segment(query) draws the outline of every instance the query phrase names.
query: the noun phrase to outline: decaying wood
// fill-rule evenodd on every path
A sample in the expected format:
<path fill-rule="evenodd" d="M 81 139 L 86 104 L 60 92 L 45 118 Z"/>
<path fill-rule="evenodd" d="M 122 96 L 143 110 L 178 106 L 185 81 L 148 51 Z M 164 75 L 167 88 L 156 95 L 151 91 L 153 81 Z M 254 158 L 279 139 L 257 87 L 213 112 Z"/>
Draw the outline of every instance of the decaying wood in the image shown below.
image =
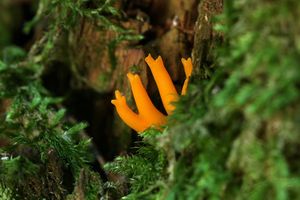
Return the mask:
<path fill-rule="evenodd" d="M 212 68 L 211 64 L 213 60 L 212 50 L 215 46 L 218 41 L 222 40 L 222 35 L 218 32 L 213 29 L 212 19 L 218 15 L 222 13 L 223 7 L 223 0 L 202 0 L 198 7 L 198 11 L 199 13 L 195 27 L 194 47 L 192 52 L 193 64 L 196 73 L 200 74 L 202 78 L 208 78 L 210 69 Z"/>
<path fill-rule="evenodd" d="M 145 39 L 139 42 L 123 42 L 119 44 L 115 50 L 115 55 L 116 61 L 112 62 L 109 52 L 109 44 L 116 36 L 115 32 L 108 30 L 99 30 L 95 23 L 83 18 L 69 36 L 70 52 L 73 77 L 76 77 L 74 89 L 79 90 L 89 88 L 96 91 L 99 95 L 95 97 L 93 105 L 93 118 L 90 122 L 90 126 L 92 131 L 90 134 L 99 146 L 102 146 L 111 150 L 110 154 L 120 154 L 130 145 L 130 130 L 119 118 L 113 111 L 113 107 L 108 100 L 113 98 L 113 93 L 115 89 L 119 89 L 127 98 L 128 104 L 134 109 L 135 107 L 126 75 L 129 71 L 139 73 L 145 86 L 149 92 L 150 96 L 155 96 L 157 93 L 157 88 L 152 76 L 143 59 L 150 53 L 155 57 L 161 55 L 165 62 L 166 67 L 175 83 L 184 81 L 184 74 L 182 65 L 180 61 L 181 57 L 188 57 L 192 49 L 193 35 L 193 28 L 197 15 L 197 10 L 192 9 L 198 5 L 198 0 L 189 1 L 177 0 L 160 1 L 154 0 L 143 1 L 142 6 L 140 1 L 134 1 L 125 1 L 121 4 L 118 4 L 124 12 L 126 17 L 118 23 L 127 29 L 134 30 L 135 33 L 144 35 Z M 104 125 L 106 119 L 110 119 L 109 126 Z M 155 102 L 160 100 L 157 98 L 153 98 Z M 110 121 L 114 121 L 112 126 Z M 110 112 L 110 116 L 106 115 Z"/>

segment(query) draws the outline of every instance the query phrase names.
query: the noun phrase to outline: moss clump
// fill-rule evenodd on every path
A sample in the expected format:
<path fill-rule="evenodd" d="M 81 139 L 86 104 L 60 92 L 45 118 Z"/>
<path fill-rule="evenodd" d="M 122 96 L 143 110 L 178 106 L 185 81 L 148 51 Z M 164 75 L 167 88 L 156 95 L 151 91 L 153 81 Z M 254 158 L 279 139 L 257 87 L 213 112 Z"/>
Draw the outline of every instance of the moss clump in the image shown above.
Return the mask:
<path fill-rule="evenodd" d="M 14 48 L 8 50 L 5 59 L 0 62 L 0 98 L 5 110 L 5 114 L 0 120 L 1 140 L 6 141 L 4 148 L 1 148 L 0 175 L 0 183 L 13 193 L 13 198 L 32 199 L 38 199 L 42 197 L 49 199 L 61 199 L 66 195 L 66 190 L 62 184 L 63 180 L 63 170 L 71 171 L 74 180 L 78 176 L 81 168 L 86 167 L 89 159 L 88 154 L 88 150 L 89 140 L 81 139 L 78 134 L 82 129 L 86 127 L 86 124 L 80 123 L 74 125 L 64 120 L 65 109 L 61 109 L 57 111 L 54 109 L 53 104 L 60 102 L 60 99 L 51 97 L 43 87 L 39 75 L 43 67 L 27 61 L 23 61 L 26 55 L 22 50 Z"/>

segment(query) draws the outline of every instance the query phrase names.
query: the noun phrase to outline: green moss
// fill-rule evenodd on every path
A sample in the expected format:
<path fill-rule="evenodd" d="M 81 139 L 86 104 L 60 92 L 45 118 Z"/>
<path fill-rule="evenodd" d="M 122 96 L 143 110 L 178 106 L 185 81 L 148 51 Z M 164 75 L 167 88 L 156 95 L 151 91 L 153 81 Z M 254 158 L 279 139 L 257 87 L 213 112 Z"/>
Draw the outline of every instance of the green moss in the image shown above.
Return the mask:
<path fill-rule="evenodd" d="M 0 122 L 1 138 L 9 143 L 3 148 L 1 148 L 1 154 L 5 155 L 9 158 L 0 162 L 0 183 L 5 186 L 15 194 L 29 199 L 38 199 L 42 197 L 49 198 L 53 195 L 60 199 L 64 194 L 64 189 L 61 188 L 61 172 L 63 168 L 68 169 L 72 172 L 72 177 L 77 177 L 81 168 L 85 167 L 89 159 L 87 148 L 89 144 L 89 140 L 83 140 L 78 138 L 78 132 L 85 128 L 87 124 L 81 123 L 73 125 L 64 121 L 65 109 L 55 111 L 52 105 L 61 101 L 60 99 L 51 97 L 43 87 L 39 78 L 42 67 L 38 65 L 28 62 L 21 62 L 24 58 L 24 53 L 21 49 L 11 48 L 5 55 L 5 60 L 0 62 L 0 100 L 10 102 L 6 109 L 5 116 L 1 118 Z M 47 183 L 41 188 L 43 181 Z M 36 177 L 37 173 L 40 177 Z"/>
<path fill-rule="evenodd" d="M 82 169 L 79 176 L 76 181 L 76 185 L 73 193 L 72 194 L 67 196 L 67 200 L 73 200 L 80 199 L 91 200 L 103 198 L 104 195 L 102 187 L 102 184 L 100 180 L 99 174 L 91 171 L 92 170 L 86 169 Z"/>
<path fill-rule="evenodd" d="M 0 198 L 3 200 L 15 200 L 15 197 L 14 199 L 13 195 L 12 191 L 8 188 L 7 188 L 4 186 L 0 185 Z"/>
<path fill-rule="evenodd" d="M 122 198 L 127 199 L 153 199 L 152 193 L 159 191 L 163 187 L 162 183 L 164 178 L 166 162 L 166 158 L 164 152 L 160 150 L 155 149 L 153 145 L 143 143 L 138 149 L 135 155 L 123 157 L 117 157 L 113 163 L 109 163 L 105 165 L 105 169 L 110 172 L 113 172 L 122 175 L 126 177 L 126 183 L 128 182 L 130 185 L 130 194 Z M 154 130 L 150 130 L 147 132 L 145 132 L 144 137 L 148 140 L 153 140 L 151 139 L 161 132 Z"/>

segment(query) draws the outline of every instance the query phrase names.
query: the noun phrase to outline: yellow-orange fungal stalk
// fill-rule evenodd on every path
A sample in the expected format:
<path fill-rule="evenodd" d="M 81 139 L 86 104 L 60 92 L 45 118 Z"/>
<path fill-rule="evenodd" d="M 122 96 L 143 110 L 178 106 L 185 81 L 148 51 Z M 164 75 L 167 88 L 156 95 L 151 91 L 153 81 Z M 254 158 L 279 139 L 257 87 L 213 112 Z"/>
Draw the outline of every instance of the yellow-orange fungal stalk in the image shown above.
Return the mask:
<path fill-rule="evenodd" d="M 186 59 L 182 58 L 181 61 L 184 67 L 184 70 L 186 77 L 187 78 L 191 76 L 193 67 L 192 66 L 192 62 L 191 58 Z"/>
<path fill-rule="evenodd" d="M 143 131 L 151 126 L 157 127 L 158 128 L 162 125 L 166 123 L 166 116 L 156 109 L 148 95 L 145 89 L 139 76 L 128 72 L 127 76 L 129 80 L 131 88 L 136 104 L 138 110 L 138 114 L 132 111 L 127 104 L 125 98 L 117 89 L 115 93 L 116 99 L 110 102 L 115 105 L 117 112 L 123 121 L 130 127 L 139 132 Z M 164 107 L 169 115 L 176 108 L 172 103 L 178 100 L 179 97 L 174 85 L 167 71 L 164 66 L 162 59 L 160 55 L 155 61 L 150 54 L 145 58 L 145 60 L 153 75 L 159 91 Z M 192 62 L 190 58 L 186 59 L 181 59 L 185 71 L 186 79 L 182 88 L 181 94 L 185 96 L 190 76 L 192 72 Z"/>
<path fill-rule="evenodd" d="M 117 112 L 121 119 L 130 127 L 136 131 L 139 132 L 143 131 L 149 127 L 149 123 L 148 123 L 144 120 L 138 115 L 131 110 L 128 106 L 126 102 L 126 98 L 117 90 L 116 89 L 115 94 L 116 99 L 115 99 L 110 102 L 114 105 L 115 105 Z"/>
<path fill-rule="evenodd" d="M 164 66 L 161 56 L 159 56 L 155 61 L 149 53 L 145 60 L 148 65 L 149 66 L 152 73 L 155 81 L 157 85 L 162 101 L 164 107 L 166 111 L 169 115 L 172 113 L 175 108 L 175 107 L 172 103 L 172 102 L 176 102 L 178 99 L 178 94 L 174 85 L 165 67 Z"/>
<path fill-rule="evenodd" d="M 181 95 L 185 95 L 186 93 L 189 80 L 190 77 L 192 72 L 192 62 L 191 58 L 186 59 L 182 58 L 181 61 L 184 67 L 184 71 L 185 71 L 186 78 L 183 85 L 181 93 Z"/>
<path fill-rule="evenodd" d="M 145 89 L 139 76 L 137 75 L 133 75 L 132 73 L 128 73 L 127 76 L 130 82 L 131 88 L 139 114 L 139 116 L 150 124 L 157 126 L 163 125 L 166 121 L 166 117 L 159 111 L 156 109 L 148 95 Z"/>

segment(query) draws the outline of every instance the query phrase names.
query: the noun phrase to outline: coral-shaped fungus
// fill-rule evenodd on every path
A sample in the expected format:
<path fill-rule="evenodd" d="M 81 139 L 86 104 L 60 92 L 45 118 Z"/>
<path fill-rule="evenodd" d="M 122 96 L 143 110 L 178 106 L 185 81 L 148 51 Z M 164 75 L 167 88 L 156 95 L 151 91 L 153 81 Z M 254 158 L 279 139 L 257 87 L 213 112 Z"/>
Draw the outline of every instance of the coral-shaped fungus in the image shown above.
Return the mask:
<path fill-rule="evenodd" d="M 111 103 L 115 105 L 117 112 L 123 121 L 130 127 L 138 132 L 141 132 L 152 126 L 156 127 L 160 127 L 166 123 L 166 116 L 156 109 L 148 95 L 143 85 L 139 75 L 128 73 L 127 76 L 129 80 L 134 99 L 138 110 L 138 114 L 132 111 L 128 106 L 126 102 L 126 98 L 116 89 L 115 94 L 116 99 L 112 100 Z M 145 58 L 145 60 L 153 75 L 159 91 L 162 101 L 164 107 L 168 115 L 172 114 L 175 107 L 172 103 L 178 100 L 179 97 L 174 85 L 167 71 L 164 66 L 162 58 L 159 56 L 155 61 L 150 54 Z M 185 95 L 190 77 L 192 72 L 192 63 L 191 58 L 186 59 L 182 58 L 181 60 L 184 67 L 186 78 L 182 88 L 181 95 Z"/>

